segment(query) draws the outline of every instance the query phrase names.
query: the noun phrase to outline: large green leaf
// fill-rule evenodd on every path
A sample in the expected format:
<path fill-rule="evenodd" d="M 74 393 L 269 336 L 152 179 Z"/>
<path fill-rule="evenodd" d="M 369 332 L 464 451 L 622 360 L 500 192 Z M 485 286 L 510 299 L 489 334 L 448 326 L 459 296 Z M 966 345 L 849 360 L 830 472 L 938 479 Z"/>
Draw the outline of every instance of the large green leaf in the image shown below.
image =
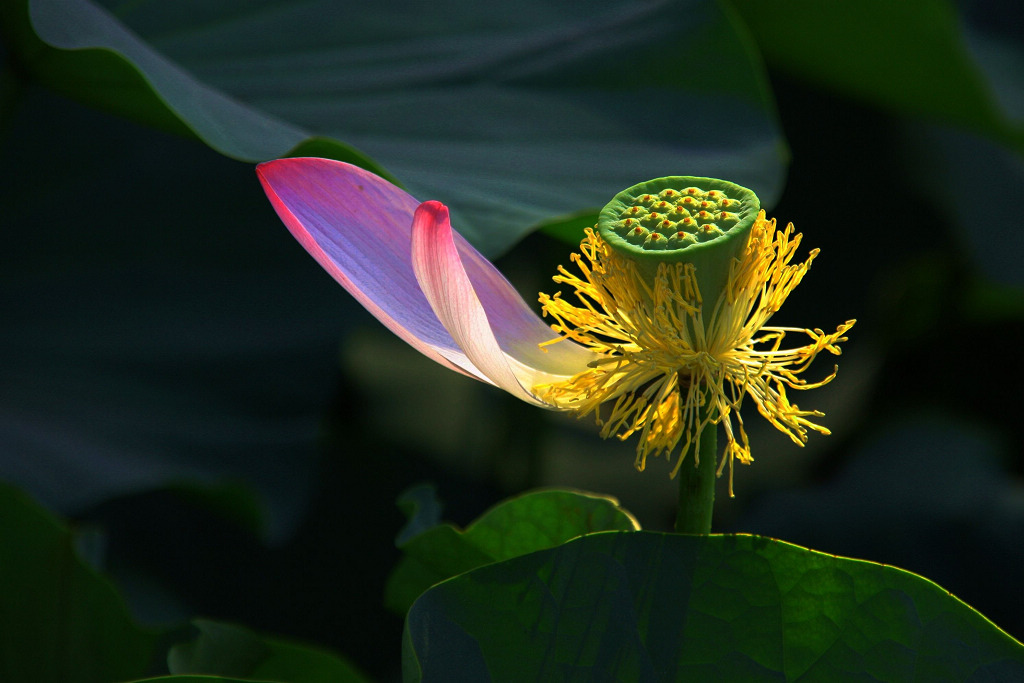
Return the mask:
<path fill-rule="evenodd" d="M 5 484 L 0 484 L 0 652 L 0 679 L 6 683 L 102 683 L 144 675 L 154 658 L 157 634 L 141 628 L 134 622 L 124 602 L 111 583 L 82 561 L 76 552 L 73 535 L 55 518 L 21 493 Z"/>
<path fill-rule="evenodd" d="M 196 640 L 173 647 L 168 656 L 168 669 L 173 674 L 200 674 L 244 677 L 249 680 L 269 680 L 287 683 L 365 683 L 368 679 L 346 660 L 334 654 L 305 645 L 259 635 L 242 627 L 205 620 L 196 620 L 194 624 L 200 632 Z"/>
<path fill-rule="evenodd" d="M 385 172 L 366 157 L 339 141 L 324 139 L 235 100 L 200 81 L 156 51 L 100 7 L 88 0 L 46 0 L 39 2 L 19 0 L 0 7 L 0 29 L 22 61 L 22 67 L 47 86 L 83 102 L 165 130 L 197 138 L 229 157 L 250 162 L 293 154 L 328 156 L 357 164 L 381 174 Z"/>
<path fill-rule="evenodd" d="M 771 206 L 781 188 L 787 152 L 775 124 L 772 100 L 752 45 L 713 0 L 598 0 L 582 11 L 570 0 L 544 0 L 483 7 L 471 0 L 435 5 L 382 0 L 370 11 L 358 3 L 286 0 L 153 3 L 105 3 L 119 11 L 119 19 L 88 0 L 16 0 L 1 11 L 6 37 L 26 72 L 69 95 L 155 125 L 192 134 L 226 155 L 252 161 L 290 154 L 314 154 L 350 160 L 380 173 L 385 167 L 417 197 L 443 200 L 452 207 L 458 229 L 487 253 L 500 252 L 534 226 L 553 218 L 600 207 L 622 188 L 651 177 L 685 174 L 725 177 L 752 188 Z"/>
<path fill-rule="evenodd" d="M 403 556 L 390 578 L 386 589 L 385 602 L 390 609 L 404 613 L 418 596 L 429 587 L 446 579 L 482 565 L 505 560 L 564 543 L 581 535 L 603 531 L 640 529 L 638 522 L 611 497 L 569 490 L 538 490 L 505 500 L 489 510 L 462 531 L 452 524 L 439 524 L 405 540 L 401 536 L 399 541 Z M 418 527 L 418 519 L 414 515 L 409 526 Z"/>
<path fill-rule="evenodd" d="M 860 680 L 909 681 L 1024 681 L 1024 647 L 976 612 L 931 581 L 893 567 L 828 555 L 758 536 L 689 536 L 643 532 L 588 535 L 565 545 L 474 570 L 429 589 L 410 609 L 406 622 L 403 667 L 406 681 L 628 680 L 633 681 L 733 680 L 754 681 L 837 681 Z"/>

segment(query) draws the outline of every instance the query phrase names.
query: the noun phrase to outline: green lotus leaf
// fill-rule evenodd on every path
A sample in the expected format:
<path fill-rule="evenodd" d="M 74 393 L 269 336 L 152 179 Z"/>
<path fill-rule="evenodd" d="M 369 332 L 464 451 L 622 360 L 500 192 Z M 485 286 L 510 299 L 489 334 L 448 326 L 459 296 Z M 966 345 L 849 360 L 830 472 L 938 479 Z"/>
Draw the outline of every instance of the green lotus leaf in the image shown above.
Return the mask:
<path fill-rule="evenodd" d="M 682 173 L 728 178 L 753 189 L 769 204 L 780 192 L 787 158 L 767 84 L 753 46 L 728 12 L 711 0 L 598 0 L 582 11 L 570 0 L 538 0 L 489 8 L 464 0 L 438 7 L 384 0 L 369 11 L 357 3 L 256 0 L 251 2 L 95 3 L 88 0 L 14 0 L 0 9 L 0 27 L 21 72 L 71 97 L 151 125 L 195 137 L 227 156 L 253 162 L 286 155 L 326 156 L 351 162 L 402 183 L 414 196 L 448 203 L 459 230 L 485 253 L 499 253 L 538 225 L 602 206 L 613 194 L 641 179 Z"/>
<path fill-rule="evenodd" d="M 173 647 L 168 656 L 168 668 L 172 674 L 193 674 L 235 676 L 251 680 L 268 680 L 292 683 L 365 683 L 369 680 L 346 660 L 338 655 L 306 645 L 260 635 L 243 627 L 207 620 L 194 620 L 194 624 L 200 632 L 196 639 Z"/>
<path fill-rule="evenodd" d="M 927 579 L 893 567 L 824 554 L 768 538 L 745 535 L 692 536 L 646 532 L 612 532 L 586 536 L 563 545 L 472 570 L 429 589 L 412 606 L 406 618 L 403 668 L 405 681 L 629 680 L 634 681 L 742 680 L 747 681 L 835 681 L 858 680 L 911 681 L 1024 680 L 1024 647 L 961 601 Z"/>
<path fill-rule="evenodd" d="M 140 627 L 131 616 L 125 603 L 111 582 L 82 560 L 76 551 L 74 536 L 59 520 L 12 487 L 0 483 L 0 584 L 4 587 L 0 597 L 0 679 L 6 683 L 103 683 L 145 675 L 156 656 L 157 633 Z"/>
<path fill-rule="evenodd" d="M 438 524 L 408 539 L 403 532 L 398 541 L 404 555 L 389 579 L 384 601 L 390 609 L 403 614 L 416 598 L 432 585 L 468 570 L 559 545 L 579 536 L 602 531 L 639 529 L 637 521 L 611 497 L 575 491 L 553 489 L 532 491 L 503 501 L 489 510 L 463 530 L 449 524 Z M 421 502 L 409 511 L 431 515 L 435 506 Z M 423 488 L 417 488 L 399 500 L 410 501 L 423 496 Z M 408 528 L 421 528 L 418 518 L 413 514 Z"/>

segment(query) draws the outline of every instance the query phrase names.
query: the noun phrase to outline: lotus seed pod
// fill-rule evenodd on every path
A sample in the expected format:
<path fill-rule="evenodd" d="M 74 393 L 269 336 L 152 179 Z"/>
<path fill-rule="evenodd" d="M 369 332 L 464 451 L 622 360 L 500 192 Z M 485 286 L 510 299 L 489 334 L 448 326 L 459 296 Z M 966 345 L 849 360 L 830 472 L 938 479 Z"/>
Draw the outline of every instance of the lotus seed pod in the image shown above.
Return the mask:
<path fill-rule="evenodd" d="M 702 298 L 714 300 L 725 286 L 732 260 L 740 256 L 760 210 L 759 200 L 751 190 L 729 182 L 715 179 L 683 176 L 661 178 L 638 184 L 619 193 L 599 213 L 598 231 L 607 244 L 620 255 L 633 261 L 642 275 L 652 282 L 661 263 L 693 263 Z"/>

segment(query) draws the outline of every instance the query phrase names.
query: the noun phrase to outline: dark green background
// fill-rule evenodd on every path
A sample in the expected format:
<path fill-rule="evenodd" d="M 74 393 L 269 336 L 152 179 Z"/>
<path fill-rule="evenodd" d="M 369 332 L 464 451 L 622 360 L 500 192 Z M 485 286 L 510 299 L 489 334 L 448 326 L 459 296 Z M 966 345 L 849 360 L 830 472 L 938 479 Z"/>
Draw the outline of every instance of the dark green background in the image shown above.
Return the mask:
<path fill-rule="evenodd" d="M 598 440 L 593 425 L 530 408 L 492 389 L 434 367 L 382 330 L 295 245 L 262 196 L 250 164 L 228 159 L 204 145 L 87 108 L 32 81 L 4 44 L 5 78 L 0 216 L 5 242 L 0 254 L 0 474 L 101 540 L 93 559 L 112 574 L 142 621 L 166 623 L 202 615 L 332 647 L 379 676 L 396 672 L 402 620 L 382 609 L 384 581 L 398 557 L 393 539 L 404 521 L 393 501 L 409 484 L 434 481 L 449 519 L 465 524 L 498 498 L 534 485 L 568 485 L 616 495 L 650 529 L 668 529 L 673 517 L 673 486 L 664 460 L 634 473 L 631 445 Z M 835 384 L 801 397 L 801 405 L 824 408 L 833 437 L 817 437 L 802 451 L 749 415 L 755 465 L 737 470 L 735 500 L 720 494 L 715 530 L 759 533 L 829 552 L 896 565 L 934 579 L 1018 638 L 1023 638 L 1024 449 L 1019 434 L 1022 326 L 1020 207 L 1022 203 L 1020 79 L 988 80 L 1006 120 L 996 127 L 988 106 L 954 108 L 987 92 L 966 89 L 953 68 L 934 74 L 933 13 L 892 18 L 875 12 L 865 26 L 797 12 L 818 31 L 804 31 L 743 2 L 735 4 L 763 53 L 791 163 L 774 215 L 795 225 L 823 255 L 776 321 L 824 328 L 857 317 Z M 496 261 L 530 300 L 567 256 L 567 245 L 533 233 Z M 1021 14 L 1014 3 L 962 3 L 958 23 L 1014 47 L 1020 60 Z M 891 31 L 900 34 L 900 52 L 885 53 Z M 902 78 L 929 94 L 914 98 Z"/>

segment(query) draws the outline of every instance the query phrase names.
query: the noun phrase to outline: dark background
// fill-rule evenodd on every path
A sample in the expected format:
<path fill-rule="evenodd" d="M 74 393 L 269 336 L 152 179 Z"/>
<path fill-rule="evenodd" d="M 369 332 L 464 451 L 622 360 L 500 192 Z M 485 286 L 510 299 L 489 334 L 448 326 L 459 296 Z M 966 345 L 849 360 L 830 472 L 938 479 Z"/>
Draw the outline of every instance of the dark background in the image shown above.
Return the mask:
<path fill-rule="evenodd" d="M 651 530 L 671 527 L 675 491 L 663 459 L 637 474 L 631 467 L 634 443 L 601 442 L 592 423 L 530 408 L 496 390 L 438 368 L 391 336 L 310 260 L 274 216 L 253 175 L 202 145 L 107 116 L 31 85 L 1 139 L 0 219 L 7 239 L 0 253 L 0 351 L 4 355 L 0 410 L 0 474 L 67 516 L 95 541 L 93 559 L 116 578 L 141 620 L 168 624 L 200 614 L 326 645 L 346 654 L 373 675 L 395 675 L 402 619 L 383 611 L 381 597 L 403 519 L 393 500 L 414 482 L 434 482 L 448 519 L 464 525 L 500 498 L 533 486 L 564 485 L 613 494 Z M 870 107 L 773 70 L 771 81 L 792 160 L 784 195 L 770 215 L 794 223 L 821 255 L 776 322 L 826 328 L 857 317 L 834 384 L 801 397 L 801 406 L 821 407 L 833 433 L 799 449 L 749 415 L 755 465 L 737 469 L 734 500 L 719 486 L 716 531 L 760 533 L 824 551 L 900 566 L 930 578 L 975 607 L 1018 639 L 1024 637 L 1024 450 L 1019 434 L 1023 305 L 1019 283 L 1021 240 L 1015 228 L 995 255 L 1013 264 L 1007 272 L 979 257 L 954 216 L 926 190 L 935 177 L 932 155 L 968 146 L 967 160 L 985 166 L 985 146 L 970 147 L 958 133 Z M 535 233 L 496 261 L 529 301 L 568 256 L 568 245 Z M 988 195 L 953 185 L 949 191 L 1003 225 L 1019 226 L 1020 197 L 1011 184 Z"/>

